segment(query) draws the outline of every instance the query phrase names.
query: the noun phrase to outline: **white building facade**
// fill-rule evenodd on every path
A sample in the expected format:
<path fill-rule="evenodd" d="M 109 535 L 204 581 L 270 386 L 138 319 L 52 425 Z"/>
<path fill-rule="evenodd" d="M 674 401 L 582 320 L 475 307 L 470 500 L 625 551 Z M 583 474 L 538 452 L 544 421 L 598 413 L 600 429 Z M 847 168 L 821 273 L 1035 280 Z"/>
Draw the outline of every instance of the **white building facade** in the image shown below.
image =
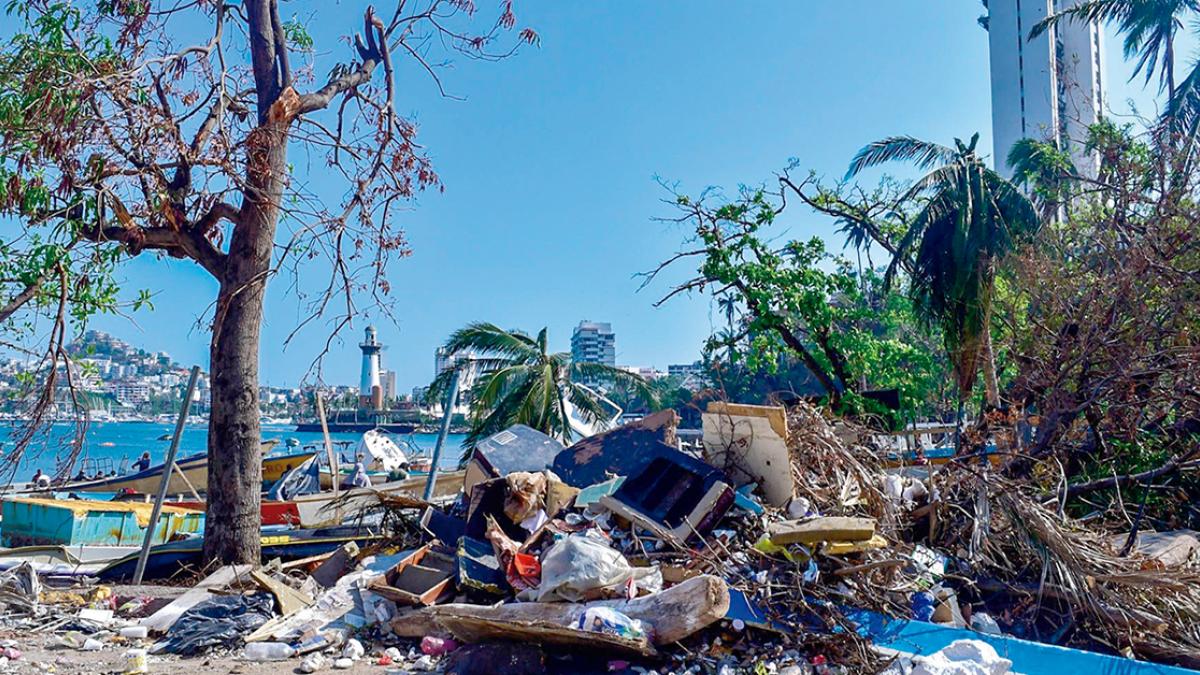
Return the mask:
<path fill-rule="evenodd" d="M 1083 151 L 1088 127 L 1102 118 L 1106 85 L 1103 57 L 1103 28 L 1097 23 L 1066 19 L 1033 40 L 1028 38 L 1034 26 L 1048 16 L 1079 4 L 1082 0 L 988 0 L 988 27 L 991 71 L 994 165 L 1003 176 L 1013 176 L 1006 159 L 1014 144 L 1023 137 L 1050 141 L 1069 151 L 1078 171 L 1084 176 L 1094 176 L 1098 168 L 1099 156 Z"/>

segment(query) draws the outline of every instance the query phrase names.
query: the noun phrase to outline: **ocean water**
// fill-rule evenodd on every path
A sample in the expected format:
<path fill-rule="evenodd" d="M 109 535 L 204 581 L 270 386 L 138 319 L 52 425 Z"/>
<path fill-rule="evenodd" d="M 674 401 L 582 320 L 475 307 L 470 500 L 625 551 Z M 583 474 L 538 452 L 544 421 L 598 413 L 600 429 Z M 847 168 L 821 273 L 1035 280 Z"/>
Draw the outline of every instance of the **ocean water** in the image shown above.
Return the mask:
<path fill-rule="evenodd" d="M 124 461 L 126 466 L 137 460 L 143 452 L 149 451 L 154 464 L 163 461 L 169 448 L 169 440 L 158 440 L 173 433 L 175 424 L 140 422 L 91 423 L 87 429 L 80 457 L 94 460 L 99 464 L 120 471 Z M 70 424 L 54 424 L 32 442 L 14 470 L 8 461 L 15 429 L 7 423 L 0 423 L 0 460 L 3 464 L 0 475 L 4 480 L 26 481 L 39 469 L 53 476 L 60 458 L 68 455 L 77 430 Z M 262 429 L 263 439 L 279 439 L 275 454 L 286 453 L 284 445 L 288 439 L 297 439 L 302 447 L 310 445 L 323 450 L 323 435 L 319 432 L 297 432 L 292 425 L 264 425 Z M 179 459 L 207 452 L 207 425 L 185 425 L 177 455 Z M 436 434 L 411 434 L 392 436 L 407 453 L 406 442 L 430 455 L 436 443 Z M 455 468 L 461 454 L 462 434 L 450 434 L 447 439 L 439 465 L 444 468 Z M 335 448 L 349 459 L 361 435 L 356 433 L 330 433 Z M 339 442 L 350 442 L 341 446 Z"/>

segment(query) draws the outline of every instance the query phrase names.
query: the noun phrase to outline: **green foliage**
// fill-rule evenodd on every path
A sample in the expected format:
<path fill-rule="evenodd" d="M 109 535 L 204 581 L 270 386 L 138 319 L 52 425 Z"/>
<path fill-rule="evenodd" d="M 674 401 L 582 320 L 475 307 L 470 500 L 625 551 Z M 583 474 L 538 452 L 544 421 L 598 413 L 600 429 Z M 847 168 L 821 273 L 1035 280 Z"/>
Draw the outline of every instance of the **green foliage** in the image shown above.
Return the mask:
<path fill-rule="evenodd" d="M 297 18 L 293 18 L 283 23 L 282 25 L 288 45 L 292 48 L 304 52 L 311 52 L 314 46 L 314 42 L 305 25 L 300 22 Z"/>
<path fill-rule="evenodd" d="M 997 266 L 1040 227 L 1040 218 L 1029 199 L 987 165 L 975 150 L 978 137 L 976 133 L 967 144 L 957 139 L 953 148 L 908 137 L 891 137 L 867 145 L 855 157 L 848 172 L 848 178 L 869 167 L 892 161 L 908 161 L 929 172 L 915 182 L 902 199 L 920 205 L 888 269 L 888 279 L 902 268 L 909 272 L 909 294 L 920 317 L 940 328 L 963 396 L 968 396 L 974 384 L 986 332 L 990 330 L 990 316 Z"/>
<path fill-rule="evenodd" d="M 444 346 L 450 358 L 469 359 L 479 374 L 478 381 L 469 393 L 471 404 L 470 429 L 463 445 L 468 454 L 479 441 L 514 424 L 524 424 L 567 442 L 574 437 L 569 421 L 571 408 L 588 423 L 607 421 L 613 412 L 602 396 L 582 381 L 604 381 L 631 388 L 646 400 L 654 402 L 654 396 L 641 376 L 600 364 L 572 362 L 568 353 L 548 351 L 547 329 L 543 328 L 535 338 L 519 330 L 506 330 L 489 323 L 470 323 L 452 334 Z M 455 370 L 447 369 L 431 383 L 428 396 L 432 400 L 445 401 Z"/>
<path fill-rule="evenodd" d="M 884 287 L 882 276 L 870 270 L 857 270 L 849 260 L 829 253 L 820 238 L 771 243 L 782 205 L 780 196 L 758 189 L 742 191 L 737 199 L 707 206 L 705 200 L 678 195 L 675 202 L 694 219 L 700 250 L 699 276 L 686 287 L 711 289 L 730 326 L 707 340 L 705 350 L 715 384 L 736 400 L 762 400 L 773 395 L 825 396 L 842 412 L 853 414 L 882 413 L 878 405 L 860 396 L 863 391 L 898 388 L 905 417 L 932 409 L 939 399 L 939 379 L 946 374 L 927 332 L 917 323 L 910 300 Z M 823 375 L 834 383 L 831 393 Z"/>

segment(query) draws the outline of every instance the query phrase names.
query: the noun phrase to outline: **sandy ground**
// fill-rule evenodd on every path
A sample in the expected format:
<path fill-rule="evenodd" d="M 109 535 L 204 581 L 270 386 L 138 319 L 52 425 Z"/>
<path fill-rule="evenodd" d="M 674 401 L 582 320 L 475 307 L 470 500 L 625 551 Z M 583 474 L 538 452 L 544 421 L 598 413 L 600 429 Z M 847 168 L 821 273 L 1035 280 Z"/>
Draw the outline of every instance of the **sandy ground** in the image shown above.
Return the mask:
<path fill-rule="evenodd" d="M 100 675 L 124 673 L 128 664 L 124 654 L 130 649 L 149 647 L 153 640 L 126 640 L 116 636 L 105 641 L 103 649 L 96 651 L 83 651 L 60 647 L 54 634 L 0 629 L 0 641 L 15 643 L 15 648 L 22 652 L 21 657 L 0 668 L 2 673 L 16 673 L 68 675 Z M 229 675 L 236 674 L 255 675 L 298 672 L 299 657 L 280 662 L 252 662 L 240 660 L 240 648 L 231 655 L 214 654 L 210 656 L 185 658 L 167 654 L 147 656 L 150 675 Z M 116 597 L 149 596 L 158 599 L 158 604 L 165 604 L 185 591 L 188 587 L 147 585 L 138 587 L 113 586 L 113 592 Z M 403 666 L 379 666 L 376 658 L 369 655 L 347 670 L 334 670 L 328 661 L 320 673 L 346 673 L 352 675 L 390 675 L 407 672 Z"/>
<path fill-rule="evenodd" d="M 126 665 L 124 654 L 132 645 L 107 644 L 101 651 L 86 652 L 54 647 L 53 637 L 40 635 L 22 636 L 10 633 L 0 633 L 0 639 L 14 639 L 23 653 L 20 659 L 9 663 L 6 673 L 54 673 L 58 675 L 103 675 L 124 672 Z M 192 675 L 231 675 L 235 674 L 256 675 L 298 672 L 299 659 L 270 663 L 243 661 L 231 656 L 217 656 L 182 658 L 170 655 L 148 656 L 149 674 Z M 362 659 L 349 670 L 334 670 L 328 664 L 320 673 L 344 673 L 352 675 L 380 675 L 405 672 L 403 668 L 377 666 L 373 658 Z"/>

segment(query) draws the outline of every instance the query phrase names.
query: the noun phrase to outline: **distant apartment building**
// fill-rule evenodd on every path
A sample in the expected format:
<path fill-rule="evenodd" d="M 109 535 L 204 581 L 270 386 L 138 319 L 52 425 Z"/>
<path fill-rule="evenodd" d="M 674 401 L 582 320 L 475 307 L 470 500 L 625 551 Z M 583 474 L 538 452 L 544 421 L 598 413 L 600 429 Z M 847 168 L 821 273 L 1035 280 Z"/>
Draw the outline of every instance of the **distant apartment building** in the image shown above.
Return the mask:
<path fill-rule="evenodd" d="M 615 367 L 615 334 L 610 323 L 585 321 L 580 322 L 573 332 L 571 340 L 571 356 L 574 361 L 586 363 L 597 363 Z"/>
<path fill-rule="evenodd" d="M 151 392 L 149 386 L 142 382 L 136 381 L 119 381 L 108 384 L 108 389 L 118 401 L 125 405 L 136 406 L 149 400 Z"/>
<path fill-rule="evenodd" d="M 1013 172 L 1007 161 L 1008 153 L 1017 141 L 1024 138 L 1050 141 L 1069 151 L 1076 168 L 1084 175 L 1095 176 L 1100 158 L 1095 152 L 1086 152 L 1084 146 L 1089 126 L 1102 118 L 1106 86 L 1102 26 L 1095 22 L 1065 20 L 1033 40 L 1028 38 L 1035 25 L 1049 15 L 1078 5 L 1083 0 L 988 0 L 988 16 L 982 21 L 989 33 L 993 126 L 994 165 L 997 171 L 1009 178 Z"/>
<path fill-rule="evenodd" d="M 383 393 L 385 400 L 394 400 L 398 398 L 397 383 L 397 373 L 393 370 L 384 370 L 381 374 Z"/>
<path fill-rule="evenodd" d="M 665 372 L 656 369 L 652 367 L 638 366 L 620 366 L 620 369 L 639 376 L 648 381 L 652 381 L 667 376 Z"/>
<path fill-rule="evenodd" d="M 704 388 L 707 382 L 705 370 L 701 361 L 696 361 L 689 364 L 674 364 L 668 365 L 667 373 L 668 377 L 680 379 L 680 386 L 693 391 L 697 391 Z"/>

